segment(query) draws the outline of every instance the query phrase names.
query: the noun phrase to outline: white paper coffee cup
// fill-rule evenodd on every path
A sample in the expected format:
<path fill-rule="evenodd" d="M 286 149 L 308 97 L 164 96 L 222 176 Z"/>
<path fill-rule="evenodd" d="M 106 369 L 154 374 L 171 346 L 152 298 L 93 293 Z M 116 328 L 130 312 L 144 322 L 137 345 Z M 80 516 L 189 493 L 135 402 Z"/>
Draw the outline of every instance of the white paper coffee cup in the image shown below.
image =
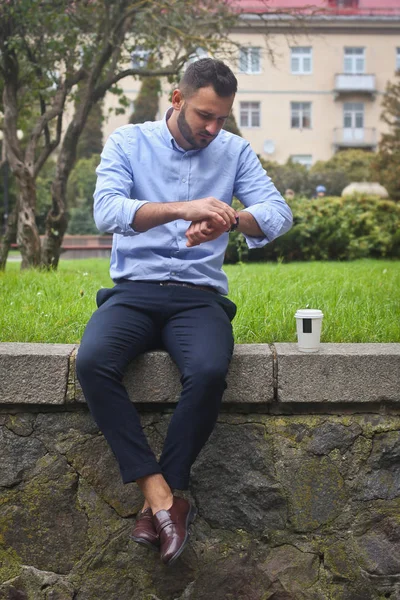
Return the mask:
<path fill-rule="evenodd" d="M 298 345 L 298 349 L 303 352 L 318 352 L 320 345 L 320 339 L 323 314 L 321 310 L 315 309 L 299 309 L 295 314 L 297 330 Z"/>

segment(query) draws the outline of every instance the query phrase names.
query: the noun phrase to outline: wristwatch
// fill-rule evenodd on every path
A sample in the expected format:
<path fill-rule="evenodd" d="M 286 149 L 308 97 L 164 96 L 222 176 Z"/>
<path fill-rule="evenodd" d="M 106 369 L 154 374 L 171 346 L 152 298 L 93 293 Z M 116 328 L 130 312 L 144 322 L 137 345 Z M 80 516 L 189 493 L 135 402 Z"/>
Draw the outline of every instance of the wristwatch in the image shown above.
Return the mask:
<path fill-rule="evenodd" d="M 239 225 L 239 217 L 236 217 L 236 221 L 233 225 L 232 223 L 230 230 L 229 228 L 229 232 L 233 232 L 233 231 L 237 230 L 237 229 Z"/>

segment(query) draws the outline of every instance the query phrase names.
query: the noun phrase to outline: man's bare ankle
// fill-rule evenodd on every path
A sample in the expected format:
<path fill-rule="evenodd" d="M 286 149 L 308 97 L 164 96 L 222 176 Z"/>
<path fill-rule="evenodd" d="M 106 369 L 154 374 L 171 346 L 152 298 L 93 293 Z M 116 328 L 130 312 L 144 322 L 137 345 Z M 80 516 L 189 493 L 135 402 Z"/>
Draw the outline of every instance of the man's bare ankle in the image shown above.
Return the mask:
<path fill-rule="evenodd" d="M 158 499 L 152 503 L 151 507 L 153 515 L 157 512 L 161 510 L 169 510 L 171 507 L 173 503 L 173 496 L 172 494 L 168 496 L 163 498 Z"/>

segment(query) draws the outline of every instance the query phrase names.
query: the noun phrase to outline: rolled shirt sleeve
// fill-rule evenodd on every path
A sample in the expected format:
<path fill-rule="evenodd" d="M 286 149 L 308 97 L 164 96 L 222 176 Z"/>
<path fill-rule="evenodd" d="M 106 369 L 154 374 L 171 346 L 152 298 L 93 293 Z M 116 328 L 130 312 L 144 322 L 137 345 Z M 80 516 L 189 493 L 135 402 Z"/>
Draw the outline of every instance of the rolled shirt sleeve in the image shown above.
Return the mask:
<path fill-rule="evenodd" d="M 94 220 L 99 231 L 103 233 L 117 233 L 126 236 L 133 236 L 139 234 L 131 226 L 138 209 L 149 201 L 130 198 L 134 185 L 134 177 L 128 154 L 124 148 L 126 141 L 120 129 L 108 138 L 101 155 L 101 161 L 96 170 L 97 180 L 94 196 Z"/>
<path fill-rule="evenodd" d="M 245 211 L 253 215 L 264 235 L 263 237 L 254 237 L 243 234 L 250 249 L 262 247 L 290 229 L 293 221 L 292 213 L 289 207 L 262 166 L 257 156 L 248 143 L 241 152 L 234 190 L 234 194 L 242 203 L 245 207 Z"/>

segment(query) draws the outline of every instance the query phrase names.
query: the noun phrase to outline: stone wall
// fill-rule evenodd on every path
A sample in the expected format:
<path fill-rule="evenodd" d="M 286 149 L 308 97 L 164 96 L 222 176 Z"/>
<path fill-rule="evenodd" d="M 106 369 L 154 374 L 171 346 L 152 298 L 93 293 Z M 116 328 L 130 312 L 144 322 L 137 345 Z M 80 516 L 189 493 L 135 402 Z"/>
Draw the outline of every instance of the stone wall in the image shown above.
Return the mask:
<path fill-rule="evenodd" d="M 199 510 L 189 546 L 171 569 L 163 566 L 156 554 L 135 544 L 129 537 L 141 499 L 135 484 L 121 485 L 115 460 L 87 411 L 73 368 L 76 346 L 0 343 L 0 600 L 357 600 L 400 599 L 400 344 L 324 344 L 317 355 L 300 354 L 294 344 L 236 346 L 228 380 L 229 385 L 216 429 L 194 467 L 189 495 Z M 159 452 L 180 386 L 176 368 L 164 352 L 152 352 L 134 362 L 125 379 L 132 399 L 139 404 L 143 425 L 155 451 Z"/>

